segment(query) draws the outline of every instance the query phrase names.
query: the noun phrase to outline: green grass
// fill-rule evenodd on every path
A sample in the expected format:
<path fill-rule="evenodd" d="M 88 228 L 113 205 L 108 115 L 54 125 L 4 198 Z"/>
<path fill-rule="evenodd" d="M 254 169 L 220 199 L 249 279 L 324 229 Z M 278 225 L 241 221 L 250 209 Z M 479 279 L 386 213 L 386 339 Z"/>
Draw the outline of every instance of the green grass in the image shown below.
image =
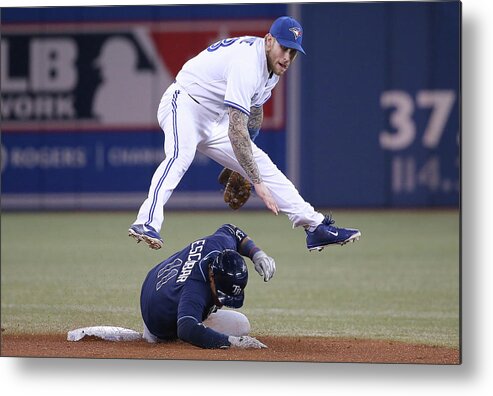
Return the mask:
<path fill-rule="evenodd" d="M 62 333 L 74 328 L 97 325 L 115 325 L 141 330 L 139 303 L 140 285 L 150 268 L 195 238 L 210 234 L 223 223 L 232 222 L 243 228 L 266 252 L 276 259 L 277 269 L 275 277 L 266 284 L 250 265 L 251 274 L 242 311 L 249 317 L 254 334 L 330 336 L 389 339 L 454 347 L 459 347 L 459 215 L 457 211 L 334 211 L 337 225 L 359 227 L 363 234 L 360 241 L 343 247 L 330 247 L 321 252 L 307 252 L 305 245 L 305 236 L 302 229 L 293 229 L 285 216 L 273 216 L 266 212 L 168 212 L 162 234 L 166 246 L 159 251 L 152 251 L 142 244 L 136 245 L 125 233 L 135 213 L 3 213 L 1 219 L 1 326 L 11 333 Z"/>

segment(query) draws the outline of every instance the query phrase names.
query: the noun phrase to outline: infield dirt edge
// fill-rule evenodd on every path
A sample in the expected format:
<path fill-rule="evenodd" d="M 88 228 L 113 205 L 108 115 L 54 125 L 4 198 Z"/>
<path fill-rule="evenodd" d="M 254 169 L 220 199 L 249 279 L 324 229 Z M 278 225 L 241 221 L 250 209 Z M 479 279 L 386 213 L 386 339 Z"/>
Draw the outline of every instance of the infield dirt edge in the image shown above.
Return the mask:
<path fill-rule="evenodd" d="M 261 336 L 257 338 L 269 347 L 261 350 L 240 350 L 236 349 L 218 350 L 201 349 L 180 341 L 157 344 L 149 344 L 142 340 L 126 342 L 112 342 L 89 336 L 77 342 L 66 341 L 66 334 L 3 334 L 1 341 L 1 357 L 92 358 L 97 359 L 138 359 L 163 360 L 234 361 L 285 362 L 352 363 L 380 363 L 457 365 L 461 363 L 460 349 L 439 346 L 412 344 L 398 341 L 348 338 Z"/>

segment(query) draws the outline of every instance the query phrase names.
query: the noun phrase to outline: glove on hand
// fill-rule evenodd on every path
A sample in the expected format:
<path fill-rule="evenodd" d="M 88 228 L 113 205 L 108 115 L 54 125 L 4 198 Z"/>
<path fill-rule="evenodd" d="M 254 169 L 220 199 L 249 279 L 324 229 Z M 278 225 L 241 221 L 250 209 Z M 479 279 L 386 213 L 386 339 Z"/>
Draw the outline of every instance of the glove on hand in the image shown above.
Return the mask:
<path fill-rule="evenodd" d="M 252 260 L 254 263 L 255 270 L 263 277 L 265 282 L 269 281 L 273 276 L 276 270 L 275 262 L 274 259 L 268 256 L 261 250 L 254 254 Z"/>
<path fill-rule="evenodd" d="M 228 203 L 231 209 L 236 210 L 243 206 L 247 201 L 251 195 L 252 185 L 248 180 L 238 173 L 224 167 L 218 178 L 219 183 L 225 187 L 223 196 L 226 203 Z"/>
<path fill-rule="evenodd" d="M 229 336 L 228 339 L 231 345 L 231 347 L 234 347 L 242 349 L 252 348 L 256 349 L 267 348 L 267 346 L 256 339 L 252 337 L 248 336 L 243 336 L 239 337 L 233 336 Z"/>

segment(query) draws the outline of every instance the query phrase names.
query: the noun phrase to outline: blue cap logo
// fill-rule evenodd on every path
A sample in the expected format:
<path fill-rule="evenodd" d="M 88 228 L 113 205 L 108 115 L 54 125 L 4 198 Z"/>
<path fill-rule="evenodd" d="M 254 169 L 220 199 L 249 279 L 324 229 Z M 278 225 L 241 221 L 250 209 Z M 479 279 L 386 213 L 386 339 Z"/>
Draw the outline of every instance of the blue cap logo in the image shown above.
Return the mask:
<path fill-rule="evenodd" d="M 293 27 L 288 30 L 291 31 L 294 35 L 295 40 L 296 40 L 300 37 L 302 36 L 302 32 L 299 28 L 295 27 Z"/>

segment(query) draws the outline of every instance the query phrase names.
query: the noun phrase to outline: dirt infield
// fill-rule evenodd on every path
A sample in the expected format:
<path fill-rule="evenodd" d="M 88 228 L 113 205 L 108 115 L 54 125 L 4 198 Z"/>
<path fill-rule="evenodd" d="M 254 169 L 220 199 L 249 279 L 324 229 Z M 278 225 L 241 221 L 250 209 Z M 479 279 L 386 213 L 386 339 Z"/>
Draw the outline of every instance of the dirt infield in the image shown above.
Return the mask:
<path fill-rule="evenodd" d="M 393 341 L 304 337 L 258 337 L 261 341 L 268 345 L 268 349 L 256 350 L 206 350 L 178 341 L 160 344 L 149 344 L 143 340 L 127 342 L 111 342 L 88 336 L 77 342 L 67 342 L 65 334 L 55 335 L 10 335 L 2 334 L 1 345 L 1 356 L 32 357 L 100 358 L 113 359 L 127 358 L 138 359 L 186 360 L 251 361 L 292 362 L 338 362 L 383 363 L 438 364 L 460 364 L 460 354 L 458 349 L 425 345 L 416 345 Z"/>

